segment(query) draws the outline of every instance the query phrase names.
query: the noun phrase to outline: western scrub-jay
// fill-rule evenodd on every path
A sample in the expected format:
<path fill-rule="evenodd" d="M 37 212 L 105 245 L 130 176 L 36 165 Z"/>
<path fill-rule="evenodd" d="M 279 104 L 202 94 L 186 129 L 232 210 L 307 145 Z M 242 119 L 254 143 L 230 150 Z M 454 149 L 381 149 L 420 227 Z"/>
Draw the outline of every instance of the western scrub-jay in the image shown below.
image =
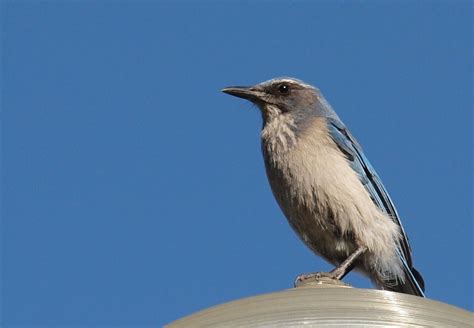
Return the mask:
<path fill-rule="evenodd" d="M 416 295 L 424 297 L 424 281 L 413 266 L 410 246 L 394 205 L 379 177 L 365 156 L 361 147 L 317 88 L 293 78 L 277 78 L 249 87 L 227 87 L 222 92 L 249 100 L 260 108 L 263 119 L 263 127 L 261 133 L 262 150 L 268 179 L 275 197 L 292 228 L 309 248 L 337 267 L 329 273 L 322 272 L 298 276 L 296 283 L 315 276 L 324 276 L 340 280 L 353 268 L 366 274 L 379 288 Z"/>

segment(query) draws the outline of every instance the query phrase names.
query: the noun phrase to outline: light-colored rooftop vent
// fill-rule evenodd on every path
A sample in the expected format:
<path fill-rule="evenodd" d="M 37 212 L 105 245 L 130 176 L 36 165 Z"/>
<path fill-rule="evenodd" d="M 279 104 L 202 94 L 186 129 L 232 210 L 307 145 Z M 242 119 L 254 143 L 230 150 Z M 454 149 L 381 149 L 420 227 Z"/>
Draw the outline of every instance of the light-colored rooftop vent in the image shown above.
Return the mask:
<path fill-rule="evenodd" d="M 306 327 L 416 327 L 474 327 L 474 313 L 443 303 L 424 298 L 398 293 L 386 291 L 353 288 L 341 282 L 323 279 L 302 283 L 296 288 L 242 299 L 209 308 L 178 320 L 168 325 L 167 328 L 192 327 Z"/>

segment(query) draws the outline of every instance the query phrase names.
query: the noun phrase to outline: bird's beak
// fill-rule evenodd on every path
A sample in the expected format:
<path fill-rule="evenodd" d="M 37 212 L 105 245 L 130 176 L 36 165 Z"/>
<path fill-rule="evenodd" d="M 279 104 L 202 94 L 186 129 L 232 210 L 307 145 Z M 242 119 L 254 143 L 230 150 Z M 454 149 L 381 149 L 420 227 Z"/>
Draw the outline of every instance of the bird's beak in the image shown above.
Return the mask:
<path fill-rule="evenodd" d="M 266 93 L 254 87 L 249 87 L 236 86 L 232 87 L 227 87 L 221 90 L 221 91 L 230 95 L 246 99 L 255 102 L 263 101 L 266 95 Z"/>

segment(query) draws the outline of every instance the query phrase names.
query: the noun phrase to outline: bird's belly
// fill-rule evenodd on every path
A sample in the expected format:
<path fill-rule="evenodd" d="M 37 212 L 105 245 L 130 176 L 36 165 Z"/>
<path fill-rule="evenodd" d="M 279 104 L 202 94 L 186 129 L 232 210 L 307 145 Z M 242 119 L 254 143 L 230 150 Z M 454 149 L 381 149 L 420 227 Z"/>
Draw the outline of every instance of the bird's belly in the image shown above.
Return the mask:
<path fill-rule="evenodd" d="M 357 175 L 328 133 L 326 121 L 320 117 L 312 121 L 311 133 L 299 135 L 289 147 L 285 144 L 281 145 L 274 140 L 279 140 L 277 133 L 272 134 L 266 131 L 262 146 L 267 174 L 273 193 L 290 224 L 303 241 L 314 251 L 333 263 L 345 258 L 356 249 L 356 237 L 359 242 L 360 234 L 355 233 L 360 225 L 361 218 L 373 218 L 374 206 Z"/>
<path fill-rule="evenodd" d="M 314 183 L 310 186 L 305 186 L 303 182 L 288 178 L 296 174 L 290 167 L 288 172 L 283 172 L 277 169 L 266 170 L 272 190 L 277 201 L 280 207 L 284 213 L 290 225 L 300 238 L 312 251 L 321 256 L 333 264 L 337 264 L 341 262 L 356 249 L 355 241 L 351 233 L 346 231 L 343 232 L 336 222 L 332 208 L 327 199 L 326 191 L 318 185 L 318 181 L 313 181 Z M 312 178 L 317 179 L 314 173 Z"/>

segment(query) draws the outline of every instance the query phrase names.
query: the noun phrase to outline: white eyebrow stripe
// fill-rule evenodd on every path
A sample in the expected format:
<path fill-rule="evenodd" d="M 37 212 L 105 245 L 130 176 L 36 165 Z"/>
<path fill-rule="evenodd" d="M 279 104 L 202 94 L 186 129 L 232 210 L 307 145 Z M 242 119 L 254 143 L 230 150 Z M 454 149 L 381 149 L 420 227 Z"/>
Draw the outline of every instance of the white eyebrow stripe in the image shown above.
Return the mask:
<path fill-rule="evenodd" d="M 270 85 L 276 83 L 280 83 L 284 82 L 296 84 L 306 88 L 316 89 L 315 87 L 304 82 L 298 79 L 292 78 L 276 78 L 267 81 L 263 84 Z"/>

